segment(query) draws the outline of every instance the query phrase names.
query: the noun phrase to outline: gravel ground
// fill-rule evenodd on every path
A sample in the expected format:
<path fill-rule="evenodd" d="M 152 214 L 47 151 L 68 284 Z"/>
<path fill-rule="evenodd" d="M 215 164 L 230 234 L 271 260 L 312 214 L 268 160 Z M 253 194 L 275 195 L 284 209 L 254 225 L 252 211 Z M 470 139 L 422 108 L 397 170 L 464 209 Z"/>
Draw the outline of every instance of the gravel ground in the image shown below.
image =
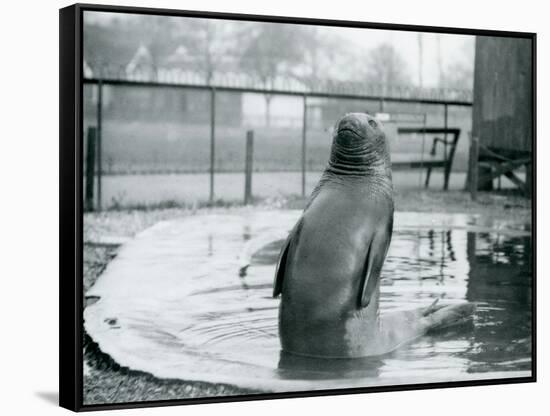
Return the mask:
<path fill-rule="evenodd" d="M 84 333 L 84 404 L 122 403 L 129 402 L 237 395 L 259 393 L 227 385 L 168 379 L 158 379 L 149 374 L 121 367 L 108 356 L 101 352 L 98 347 L 88 335 Z M 306 201 L 299 197 L 258 200 L 253 207 L 233 206 L 219 203 L 214 207 L 172 207 L 153 206 L 136 210 L 118 210 L 99 213 L 86 213 L 84 217 L 84 289 L 86 293 L 93 285 L 110 260 L 116 256 L 118 246 L 115 242 L 130 238 L 159 221 L 199 214 L 220 212 L 227 213 L 239 213 L 259 209 L 302 209 Z M 531 201 L 511 192 L 499 193 L 480 193 L 476 202 L 471 201 L 468 194 L 458 191 L 438 191 L 409 190 L 395 192 L 396 211 L 464 213 L 531 224 Z M 105 236 L 114 238 L 106 241 Z"/>
<path fill-rule="evenodd" d="M 242 389 L 227 385 L 168 379 L 159 379 L 149 374 L 120 366 L 107 355 L 103 353 L 89 335 L 84 332 L 84 404 L 90 405 L 95 404 L 115 403 L 223 396 L 228 396 L 258 393 L 257 391 Z M 110 260 L 116 256 L 118 245 L 111 243 L 97 243 L 105 236 L 115 237 L 114 241 L 132 237 L 137 233 L 160 221 L 175 218 L 179 218 L 205 212 L 225 212 L 251 210 L 252 208 L 215 207 L 202 209 L 190 208 L 178 208 L 113 211 L 98 213 L 85 213 L 84 220 L 84 288 L 85 293 L 91 288 Z"/>
<path fill-rule="evenodd" d="M 227 385 L 206 383 L 195 381 L 188 381 L 173 379 L 159 379 L 147 373 L 131 370 L 126 367 L 121 367 L 108 356 L 100 351 L 98 346 L 88 335 L 84 333 L 84 357 L 87 373 L 84 377 L 84 403 L 88 405 L 97 404 L 107 404 L 147 401 L 167 400 L 221 396 L 231 396 L 258 393 L 257 391 L 242 389 Z"/>

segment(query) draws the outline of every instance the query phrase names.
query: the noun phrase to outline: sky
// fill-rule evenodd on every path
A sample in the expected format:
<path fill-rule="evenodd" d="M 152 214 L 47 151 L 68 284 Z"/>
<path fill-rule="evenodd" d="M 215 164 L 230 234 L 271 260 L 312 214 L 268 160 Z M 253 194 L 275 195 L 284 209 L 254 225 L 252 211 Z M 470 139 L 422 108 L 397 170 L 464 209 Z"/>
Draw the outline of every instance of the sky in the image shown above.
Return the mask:
<path fill-rule="evenodd" d="M 438 55 L 441 59 L 440 63 L 444 70 L 455 64 L 462 64 L 473 69 L 475 35 L 461 35 L 422 33 L 422 87 L 436 87 L 439 80 L 439 70 Z M 416 85 L 420 85 L 419 32 L 414 32 L 390 30 L 333 27 L 324 27 L 322 31 L 333 34 L 354 45 L 360 50 L 367 52 L 382 43 L 390 43 L 404 60 L 407 65 L 408 72 L 412 80 Z M 88 23 L 108 24 L 115 17 L 121 19 L 132 18 L 132 15 L 119 13 L 92 12 L 86 11 L 85 18 Z"/>
<path fill-rule="evenodd" d="M 439 80 L 438 61 L 438 36 L 442 68 L 458 63 L 469 65 L 473 68 L 475 35 L 457 35 L 426 33 L 421 33 L 423 55 L 422 53 L 423 69 L 422 74 L 423 86 L 428 87 L 436 86 Z M 361 48 L 369 50 L 382 43 L 389 43 L 393 46 L 408 65 L 410 74 L 414 83 L 418 83 L 419 75 L 419 32 L 415 32 L 346 28 L 324 28 L 328 31 L 331 31 Z"/>

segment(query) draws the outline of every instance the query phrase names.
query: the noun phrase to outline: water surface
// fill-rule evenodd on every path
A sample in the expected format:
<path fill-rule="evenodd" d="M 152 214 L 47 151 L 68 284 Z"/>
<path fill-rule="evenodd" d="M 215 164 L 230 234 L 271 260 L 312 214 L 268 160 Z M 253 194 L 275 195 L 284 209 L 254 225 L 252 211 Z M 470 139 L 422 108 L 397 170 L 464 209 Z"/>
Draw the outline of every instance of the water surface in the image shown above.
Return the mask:
<path fill-rule="evenodd" d="M 271 297 L 276 259 L 285 237 L 300 215 L 299 211 L 252 211 L 239 215 L 206 215 L 160 223 L 142 233 L 123 247 L 88 294 L 100 299 L 85 309 L 85 328 L 102 349 L 121 365 L 162 377 L 225 383 L 268 391 L 289 391 L 531 376 L 531 290 L 532 276 L 531 235 L 528 225 L 483 221 L 475 217 L 460 215 L 396 213 L 393 238 L 382 274 L 381 312 L 411 309 L 429 305 L 438 297 L 443 305 L 468 300 L 477 304 L 477 312 L 470 323 L 419 338 L 386 355 L 361 359 L 308 359 L 280 353 L 277 323 L 278 300 Z M 251 257 L 251 265 L 245 270 L 241 269 L 247 257 Z"/>

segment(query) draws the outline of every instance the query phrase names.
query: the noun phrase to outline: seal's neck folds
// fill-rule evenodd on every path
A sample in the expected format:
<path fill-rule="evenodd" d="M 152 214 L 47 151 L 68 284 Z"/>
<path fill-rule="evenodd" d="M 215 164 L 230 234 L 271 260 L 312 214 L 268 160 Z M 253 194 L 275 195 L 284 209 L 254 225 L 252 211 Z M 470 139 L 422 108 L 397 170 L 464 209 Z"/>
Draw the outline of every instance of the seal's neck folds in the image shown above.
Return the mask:
<path fill-rule="evenodd" d="M 324 176 L 325 180 L 351 184 L 359 182 L 363 184 L 367 183 L 376 184 L 383 189 L 391 189 L 391 165 L 388 146 L 384 132 L 380 123 L 366 113 L 348 113 L 337 122 L 334 130 L 330 158 Z"/>
<path fill-rule="evenodd" d="M 374 149 L 366 144 L 360 147 L 349 148 L 345 146 L 340 145 L 335 141 L 332 146 L 331 153 L 326 172 L 329 176 L 336 177 L 344 177 L 361 181 L 386 182 L 391 187 L 391 164 L 388 149 Z"/>

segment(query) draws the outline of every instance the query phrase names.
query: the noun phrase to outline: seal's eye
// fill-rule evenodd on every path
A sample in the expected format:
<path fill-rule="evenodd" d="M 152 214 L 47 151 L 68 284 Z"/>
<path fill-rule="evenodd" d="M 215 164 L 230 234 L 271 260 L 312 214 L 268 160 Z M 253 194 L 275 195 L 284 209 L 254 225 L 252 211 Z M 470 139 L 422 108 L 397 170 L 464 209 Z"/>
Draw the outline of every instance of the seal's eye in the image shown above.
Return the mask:
<path fill-rule="evenodd" d="M 371 127 L 376 128 L 377 126 L 377 125 L 376 121 L 372 120 L 371 118 L 368 122 Z"/>

